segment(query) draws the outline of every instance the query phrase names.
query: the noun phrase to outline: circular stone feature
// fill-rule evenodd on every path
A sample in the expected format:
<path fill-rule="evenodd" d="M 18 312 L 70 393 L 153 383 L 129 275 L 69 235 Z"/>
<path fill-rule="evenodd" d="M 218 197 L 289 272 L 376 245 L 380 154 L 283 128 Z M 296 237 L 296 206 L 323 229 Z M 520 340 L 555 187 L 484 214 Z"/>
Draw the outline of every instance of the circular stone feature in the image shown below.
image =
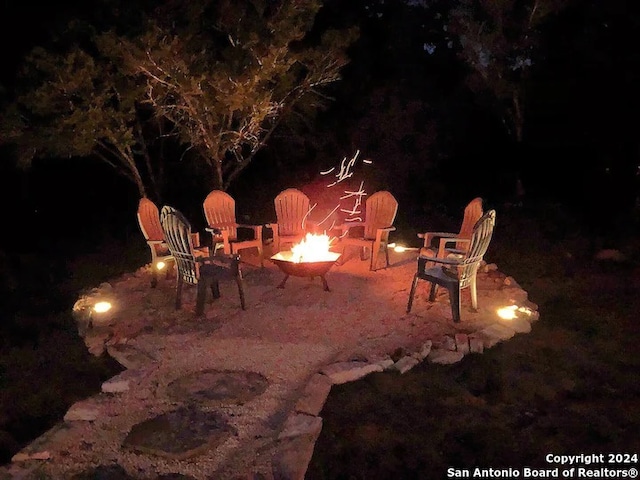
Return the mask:
<path fill-rule="evenodd" d="M 237 433 L 235 429 L 229 425 L 220 413 L 203 411 L 193 406 L 187 406 L 155 417 L 134 425 L 122 444 L 126 448 L 145 453 L 176 459 L 183 459 L 192 457 L 199 454 L 208 449 L 213 448 L 223 443 L 228 437 Z"/>
<path fill-rule="evenodd" d="M 175 380 L 168 385 L 168 395 L 175 400 L 182 401 L 186 399 L 197 402 L 215 402 L 223 404 L 242 404 L 262 394 L 266 389 L 269 382 L 263 375 L 255 372 L 204 370 L 187 375 Z"/>

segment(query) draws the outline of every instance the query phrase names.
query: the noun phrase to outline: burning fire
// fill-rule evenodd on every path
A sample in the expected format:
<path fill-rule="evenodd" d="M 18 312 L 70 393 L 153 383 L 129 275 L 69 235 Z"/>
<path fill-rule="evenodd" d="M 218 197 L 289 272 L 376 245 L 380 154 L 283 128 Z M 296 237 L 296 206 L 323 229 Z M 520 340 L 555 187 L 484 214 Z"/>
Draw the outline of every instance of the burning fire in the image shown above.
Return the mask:
<path fill-rule="evenodd" d="M 291 248 L 292 256 L 290 261 L 297 263 L 306 262 L 312 262 L 335 261 L 341 255 L 329 251 L 331 240 L 327 234 L 318 235 L 307 233 L 305 237 L 300 243 L 296 244 Z"/>

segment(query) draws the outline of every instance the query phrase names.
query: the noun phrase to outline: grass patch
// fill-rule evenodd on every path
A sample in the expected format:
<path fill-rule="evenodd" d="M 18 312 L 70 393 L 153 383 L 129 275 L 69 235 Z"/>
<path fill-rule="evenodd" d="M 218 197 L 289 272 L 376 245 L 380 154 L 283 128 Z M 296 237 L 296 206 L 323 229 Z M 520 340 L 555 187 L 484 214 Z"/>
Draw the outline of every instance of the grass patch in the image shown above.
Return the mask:
<path fill-rule="evenodd" d="M 72 404 L 99 392 L 102 382 L 123 370 L 122 366 L 108 356 L 97 358 L 91 355 L 78 333 L 71 309 L 81 290 L 97 286 L 102 282 L 128 271 L 133 271 L 145 261 L 146 244 L 132 241 L 127 245 L 111 241 L 101 245 L 93 245 L 91 251 L 69 257 L 57 257 L 35 254 L 5 255 L 5 278 L 1 284 L 3 297 L 10 299 L 2 310 L 3 321 L 0 325 L 0 464 L 8 463 L 15 453 L 60 421 Z"/>
<path fill-rule="evenodd" d="M 635 322 L 640 300 L 637 295 L 640 274 L 633 265 L 603 265 L 592 262 L 584 252 L 584 243 L 576 232 L 547 227 L 534 218 L 500 215 L 495 237 L 487 257 L 506 273 L 515 277 L 539 306 L 541 319 L 529 334 L 520 335 L 479 355 L 470 355 L 458 364 L 447 366 L 422 364 L 403 375 L 388 372 L 371 375 L 360 381 L 333 387 L 321 415 L 324 423 L 306 476 L 307 480 L 416 478 L 425 479 L 445 479 L 447 467 L 554 467 L 543 460 L 547 454 L 640 452 L 640 406 L 638 402 L 640 361 L 636 353 L 638 338 Z"/>

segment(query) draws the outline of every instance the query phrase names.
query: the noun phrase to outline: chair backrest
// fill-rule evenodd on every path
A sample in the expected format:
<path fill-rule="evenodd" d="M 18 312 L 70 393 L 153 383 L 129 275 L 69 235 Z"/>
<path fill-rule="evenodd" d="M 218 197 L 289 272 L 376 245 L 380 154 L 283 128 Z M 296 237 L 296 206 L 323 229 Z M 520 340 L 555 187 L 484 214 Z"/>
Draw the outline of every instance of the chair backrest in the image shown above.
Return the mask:
<path fill-rule="evenodd" d="M 235 200 L 230 195 L 223 191 L 219 190 L 213 190 L 208 194 L 203 203 L 204 214 L 209 227 L 222 224 L 236 224 Z M 237 239 L 237 229 L 233 227 L 228 228 L 230 241 Z"/>
<path fill-rule="evenodd" d="M 476 224 L 483 214 L 483 201 L 481 197 L 476 197 L 468 203 L 469 204 L 465 207 L 463 220 L 460 231 L 458 236 L 461 238 L 471 238 L 474 228 Z"/>
<path fill-rule="evenodd" d="M 377 229 L 392 226 L 396 216 L 398 207 L 398 203 L 394 196 L 389 191 L 378 191 L 370 196 L 366 201 L 364 235 L 365 239 L 376 239 Z"/>
<path fill-rule="evenodd" d="M 194 285 L 198 283 L 198 265 L 194 252 L 192 241 L 191 228 L 190 224 L 181 212 L 170 206 L 163 206 L 160 215 L 160 222 L 171 254 L 175 259 L 179 274 L 186 283 Z"/>
<path fill-rule="evenodd" d="M 284 236 L 298 235 L 304 233 L 304 223 L 309 212 L 310 202 L 308 196 L 298 189 L 290 188 L 281 192 L 276 196 L 274 201 L 279 235 Z"/>
<path fill-rule="evenodd" d="M 487 250 L 491 240 L 495 224 L 496 213 L 493 209 L 486 212 L 475 224 L 467 251 L 458 272 L 458 276 L 461 288 L 467 286 L 475 275 L 480 264 Z"/>
<path fill-rule="evenodd" d="M 152 201 L 145 197 L 142 197 L 139 202 L 137 214 L 138 222 L 141 230 L 144 236 L 146 241 L 160 241 L 164 240 L 163 230 L 160 221 L 160 217 L 158 208 Z"/>

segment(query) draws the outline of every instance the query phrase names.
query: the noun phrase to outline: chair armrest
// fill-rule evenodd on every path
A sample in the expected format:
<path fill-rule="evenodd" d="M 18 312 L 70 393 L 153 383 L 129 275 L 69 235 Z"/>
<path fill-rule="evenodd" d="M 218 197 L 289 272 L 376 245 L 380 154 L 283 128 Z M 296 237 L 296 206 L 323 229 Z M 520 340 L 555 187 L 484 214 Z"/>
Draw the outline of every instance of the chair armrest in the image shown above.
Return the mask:
<path fill-rule="evenodd" d="M 344 233 L 349 231 L 350 228 L 357 227 L 365 226 L 365 222 L 353 221 L 355 222 L 350 222 L 335 226 L 334 228 L 339 229 Z"/>
<path fill-rule="evenodd" d="M 378 231 L 387 232 L 395 231 L 397 227 L 391 226 L 387 227 L 377 228 Z"/>
<path fill-rule="evenodd" d="M 416 235 L 420 238 L 437 237 L 453 237 L 457 235 L 458 235 L 458 233 L 446 232 L 422 232 L 424 233 L 419 233 Z"/>
<path fill-rule="evenodd" d="M 147 240 L 147 244 L 152 245 L 161 245 L 167 242 L 163 241 L 165 240 Z"/>
<path fill-rule="evenodd" d="M 238 228 L 251 228 L 249 229 L 263 228 L 263 225 L 253 224 L 236 224 L 235 226 Z"/>
<path fill-rule="evenodd" d="M 239 271 L 240 256 L 237 254 L 224 254 L 220 255 L 201 257 L 196 258 L 196 261 L 205 265 L 214 265 L 223 268 L 228 268 L 232 269 L 236 273 L 240 272 Z"/>
<path fill-rule="evenodd" d="M 459 233 L 445 232 L 434 231 L 432 232 L 427 232 L 419 233 L 418 236 L 419 238 L 423 238 L 424 240 L 423 246 L 427 248 L 431 247 L 431 242 L 433 238 L 449 238 L 456 237 Z"/>
<path fill-rule="evenodd" d="M 240 256 L 237 254 L 219 254 L 214 256 L 208 256 L 198 257 L 196 260 L 203 263 L 225 263 L 230 264 L 236 261 L 240 261 Z"/>
<path fill-rule="evenodd" d="M 418 256 L 418 270 L 423 271 L 427 263 L 437 263 L 445 265 L 454 266 L 461 265 L 462 262 L 456 258 L 446 258 L 432 257 Z"/>
<path fill-rule="evenodd" d="M 228 222 L 226 223 L 219 223 L 208 225 L 209 230 L 210 229 L 215 229 L 222 230 L 232 228 L 236 228 L 241 225 L 237 224 L 239 223 L 232 222 Z"/>
<path fill-rule="evenodd" d="M 439 243 L 438 253 L 437 256 L 440 257 L 446 257 L 445 253 L 455 253 L 459 252 L 460 254 L 464 255 L 465 251 L 457 248 L 458 244 L 470 244 L 470 238 L 451 237 L 449 238 L 442 238 Z"/>
<path fill-rule="evenodd" d="M 212 227 L 206 227 L 205 230 L 213 235 L 221 235 L 222 231 L 220 228 Z"/>
<path fill-rule="evenodd" d="M 464 243 L 470 243 L 470 238 L 452 237 L 450 238 L 443 238 L 440 243 L 441 248 L 447 248 L 447 245 L 453 244 Z"/>
<path fill-rule="evenodd" d="M 203 261 L 199 259 L 206 259 L 210 257 L 210 254 L 209 247 L 205 246 L 194 246 L 193 250 L 193 254 L 197 261 Z"/>

